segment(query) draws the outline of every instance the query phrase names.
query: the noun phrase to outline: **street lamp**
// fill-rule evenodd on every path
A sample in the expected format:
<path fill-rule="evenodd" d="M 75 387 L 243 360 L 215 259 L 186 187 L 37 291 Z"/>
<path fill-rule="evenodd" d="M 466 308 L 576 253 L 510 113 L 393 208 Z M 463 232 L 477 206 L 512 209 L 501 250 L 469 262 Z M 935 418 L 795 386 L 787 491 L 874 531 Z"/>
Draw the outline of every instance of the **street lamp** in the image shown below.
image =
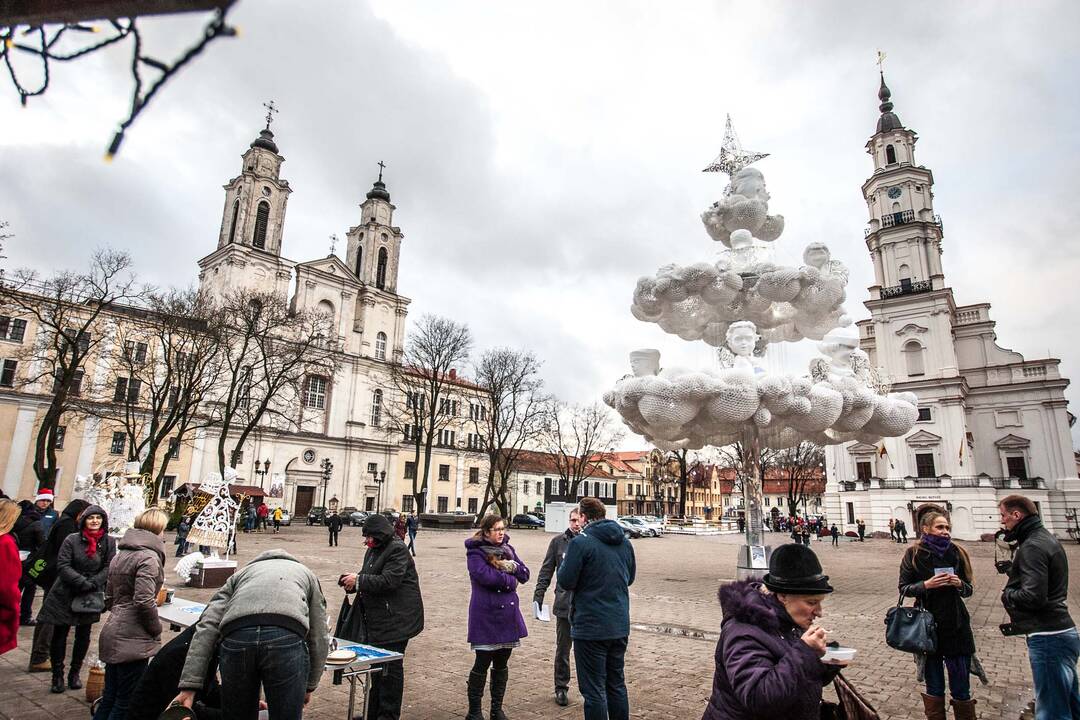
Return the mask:
<path fill-rule="evenodd" d="M 324 458 L 321 463 L 323 484 L 323 500 L 322 507 L 326 507 L 327 486 L 333 470 L 333 464 L 329 458 Z"/>
<path fill-rule="evenodd" d="M 381 501 L 382 486 L 385 481 L 386 475 L 385 470 L 381 471 L 377 471 L 377 466 L 374 466 L 370 471 L 373 477 L 373 482 L 376 483 L 378 488 L 377 493 L 377 505 L 376 512 L 382 512 L 382 499 Z"/>
<path fill-rule="evenodd" d="M 254 473 L 260 477 L 260 487 L 264 487 L 264 480 L 269 471 L 271 464 L 270 459 L 267 459 L 262 463 L 256 460 L 254 464 Z"/>

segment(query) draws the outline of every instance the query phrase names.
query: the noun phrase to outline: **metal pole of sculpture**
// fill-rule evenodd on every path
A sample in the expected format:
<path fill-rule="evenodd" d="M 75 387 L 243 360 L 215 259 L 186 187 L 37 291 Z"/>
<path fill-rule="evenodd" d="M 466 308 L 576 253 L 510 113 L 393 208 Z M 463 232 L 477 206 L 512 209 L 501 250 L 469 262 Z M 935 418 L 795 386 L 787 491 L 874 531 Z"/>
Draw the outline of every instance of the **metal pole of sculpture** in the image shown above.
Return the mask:
<path fill-rule="evenodd" d="M 917 397 L 909 392 L 894 393 L 875 371 L 867 354 L 859 349 L 859 332 L 843 308 L 849 273 L 822 242 L 805 245 L 800 266 L 784 266 L 774 260 L 772 246 L 784 231 L 784 217 L 770 214 L 764 174 L 749 165 L 766 154 L 743 151 L 729 122 L 721 155 L 705 171 L 727 173 L 729 181 L 722 197 L 701 215 L 707 234 L 723 247 L 716 258 L 684 266 L 668 264 L 637 282 L 630 311 L 640 321 L 654 323 L 685 341 L 703 341 L 716 348 L 720 367 L 696 370 L 660 366 L 661 351 L 651 348 L 630 352 L 632 374 L 622 377 L 603 398 L 633 431 L 663 451 L 741 444 L 741 474 L 745 519 L 745 544 L 738 557 L 738 577 L 760 577 L 767 569 L 769 551 L 763 531 L 763 480 L 760 460 L 762 448 L 785 449 L 806 441 L 821 445 L 879 442 L 882 437 L 901 437 L 912 428 L 918 416 Z M 763 361 L 769 344 L 815 339 L 820 354 L 802 373 L 770 372 Z"/>

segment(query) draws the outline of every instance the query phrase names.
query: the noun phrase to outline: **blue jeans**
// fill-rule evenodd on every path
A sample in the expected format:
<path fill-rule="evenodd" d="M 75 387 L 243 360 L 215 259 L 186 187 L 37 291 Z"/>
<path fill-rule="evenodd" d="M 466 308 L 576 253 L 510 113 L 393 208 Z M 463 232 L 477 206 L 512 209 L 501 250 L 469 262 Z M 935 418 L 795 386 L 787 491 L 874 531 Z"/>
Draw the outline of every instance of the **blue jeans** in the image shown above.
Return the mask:
<path fill-rule="evenodd" d="M 271 720 L 300 720 L 303 711 L 310 664 L 307 645 L 304 638 L 289 630 L 276 626 L 252 626 L 233 631 L 221 641 L 219 668 L 221 677 L 223 717 L 233 720 L 256 720 L 259 712 L 258 704 L 261 684 Z"/>
<path fill-rule="evenodd" d="M 1035 710 L 1036 720 L 1080 720 L 1080 685 L 1078 685 L 1077 662 L 1080 655 L 1080 636 L 1074 628 L 1063 634 L 1028 636 L 1027 642 L 1035 692 Z"/>
<path fill-rule="evenodd" d="M 926 694 L 932 696 L 945 697 L 945 688 L 946 670 L 948 674 L 948 682 L 952 698 L 958 700 L 970 700 L 970 656 L 963 655 L 957 656 L 943 656 L 939 654 L 931 654 L 926 657 L 925 672 Z"/>
<path fill-rule="evenodd" d="M 148 664 L 148 660 L 144 659 L 130 662 L 106 665 L 104 688 L 102 698 L 92 720 L 123 720 L 127 717 L 129 701 L 134 690 L 142 676 Z"/>
<path fill-rule="evenodd" d="M 595 640 L 573 639 L 574 653 L 579 689 L 584 701 L 584 720 L 629 720 L 629 705 L 624 676 L 624 659 L 628 638 L 609 639 L 611 640 Z"/>

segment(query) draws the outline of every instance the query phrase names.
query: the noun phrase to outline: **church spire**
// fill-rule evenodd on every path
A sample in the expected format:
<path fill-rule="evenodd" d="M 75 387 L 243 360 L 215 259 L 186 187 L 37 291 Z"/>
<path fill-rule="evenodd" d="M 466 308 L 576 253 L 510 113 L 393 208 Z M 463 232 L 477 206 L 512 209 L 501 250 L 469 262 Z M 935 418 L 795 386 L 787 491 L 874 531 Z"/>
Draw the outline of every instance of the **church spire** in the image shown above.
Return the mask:
<path fill-rule="evenodd" d="M 382 178 L 385 165 L 381 160 L 378 164 L 380 168 L 378 179 L 374 182 L 372 190 L 367 193 L 366 198 L 370 200 L 375 198 L 390 203 L 390 195 L 387 190 Z"/>
<path fill-rule="evenodd" d="M 881 113 L 877 124 L 876 133 L 881 133 L 904 128 L 901 121 L 893 111 L 894 104 L 891 101 L 891 92 L 884 80 L 883 71 L 880 71 L 880 85 L 878 93 L 878 97 L 880 101 L 879 109 Z"/>

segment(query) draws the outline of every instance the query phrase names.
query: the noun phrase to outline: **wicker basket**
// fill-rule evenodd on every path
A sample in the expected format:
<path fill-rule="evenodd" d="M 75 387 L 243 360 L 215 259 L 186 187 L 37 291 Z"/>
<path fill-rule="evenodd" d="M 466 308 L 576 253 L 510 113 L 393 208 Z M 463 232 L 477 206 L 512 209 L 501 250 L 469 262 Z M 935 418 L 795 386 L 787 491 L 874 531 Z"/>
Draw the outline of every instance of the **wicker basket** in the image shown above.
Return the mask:
<path fill-rule="evenodd" d="M 91 666 L 89 670 L 87 679 L 85 685 L 85 695 L 87 702 L 92 703 L 103 695 L 105 679 L 105 671 L 103 667 Z"/>

